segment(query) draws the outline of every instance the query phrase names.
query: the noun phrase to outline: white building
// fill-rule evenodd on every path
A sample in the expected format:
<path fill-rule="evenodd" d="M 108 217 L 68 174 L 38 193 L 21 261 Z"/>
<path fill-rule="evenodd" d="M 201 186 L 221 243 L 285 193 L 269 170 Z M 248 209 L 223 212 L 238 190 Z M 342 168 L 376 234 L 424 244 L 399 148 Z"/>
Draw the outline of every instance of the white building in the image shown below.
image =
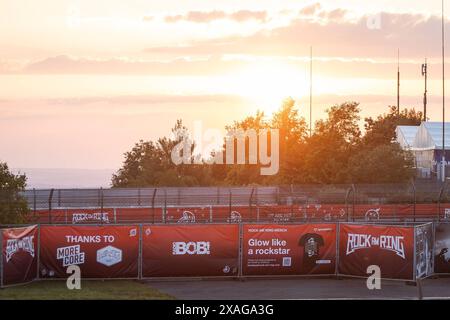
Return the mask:
<path fill-rule="evenodd" d="M 418 171 L 418 175 L 423 178 L 430 178 L 440 176 L 440 172 L 441 166 L 436 165 L 442 161 L 442 122 L 422 122 L 420 126 L 397 126 L 396 131 L 396 139 L 402 148 L 412 151 L 415 157 L 415 164 Z M 447 172 L 446 176 L 449 176 L 450 170 L 448 166 L 450 162 L 450 123 L 445 123 L 445 153 Z"/>

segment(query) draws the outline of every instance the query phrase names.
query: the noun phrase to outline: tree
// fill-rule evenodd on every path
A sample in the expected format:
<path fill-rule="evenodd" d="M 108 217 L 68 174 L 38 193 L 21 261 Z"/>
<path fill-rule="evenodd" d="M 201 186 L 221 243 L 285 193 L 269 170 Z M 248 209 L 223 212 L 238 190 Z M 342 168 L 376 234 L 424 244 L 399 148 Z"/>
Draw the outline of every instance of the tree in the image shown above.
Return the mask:
<path fill-rule="evenodd" d="M 0 162 L 0 224 L 14 224 L 26 222 L 26 217 L 28 213 L 28 207 L 26 199 L 19 193 L 24 191 L 26 186 L 26 175 L 16 175 L 9 171 L 8 164 Z"/>
<path fill-rule="evenodd" d="M 112 187 L 138 187 L 161 186 L 193 186 L 208 185 L 212 183 L 210 175 L 204 173 L 207 168 L 200 164 L 185 164 L 175 165 L 172 160 L 171 153 L 174 147 L 179 144 L 187 133 L 187 129 L 183 124 L 179 119 L 172 130 L 174 138 L 162 137 L 155 142 L 151 141 L 138 141 L 130 152 L 125 153 L 125 160 L 122 167 L 113 175 L 112 182 Z M 192 156 L 189 160 L 193 160 Z"/>
<path fill-rule="evenodd" d="M 289 97 L 283 101 L 278 111 L 273 114 L 271 119 L 265 120 L 264 113 L 258 111 L 255 116 L 248 117 L 242 121 L 236 122 L 231 126 L 226 127 L 227 130 L 233 130 L 240 129 L 244 130 L 253 129 L 259 134 L 260 130 L 265 129 L 279 129 L 279 150 L 274 150 L 274 152 L 279 152 L 279 171 L 276 175 L 270 176 L 261 176 L 260 171 L 261 165 L 258 164 L 254 165 L 249 164 L 228 166 L 226 182 L 233 185 L 268 184 L 292 184 L 295 178 L 292 174 L 298 167 L 300 159 L 301 146 L 305 143 L 307 135 L 307 128 L 306 121 L 299 115 L 298 111 L 295 107 L 295 101 Z M 248 145 L 246 151 L 246 157 L 248 160 Z"/>
<path fill-rule="evenodd" d="M 358 103 L 354 102 L 346 102 L 327 109 L 327 119 L 317 121 L 313 135 L 308 139 L 307 144 L 304 150 L 303 183 L 341 183 L 347 181 L 348 164 L 348 160 L 356 145 L 360 141 L 361 133 L 358 125 L 360 108 Z"/>
<path fill-rule="evenodd" d="M 371 117 L 365 119 L 365 127 L 366 133 L 363 139 L 363 144 L 373 146 L 389 144 L 395 140 L 395 130 L 397 125 L 420 125 L 424 115 L 419 111 L 415 111 L 415 109 L 403 109 L 398 114 L 396 106 L 390 106 L 387 114 L 379 115 L 375 120 Z"/>
<path fill-rule="evenodd" d="M 406 182 L 415 176 L 414 163 L 414 159 L 412 154 L 402 149 L 397 142 L 389 144 L 381 144 L 373 148 L 365 148 L 356 153 L 350 158 L 348 167 L 349 171 L 350 181 L 354 183 L 389 183 Z"/>
<path fill-rule="evenodd" d="M 218 164 L 214 165 L 213 172 L 222 172 L 223 174 L 225 184 L 232 185 L 241 185 L 264 184 L 264 178 L 260 174 L 260 164 L 246 164 L 224 164 L 222 165 Z M 248 131 L 246 130 L 255 130 L 256 134 L 259 134 L 261 129 L 267 129 L 269 126 L 264 113 L 258 110 L 255 116 L 249 116 L 241 121 L 236 121 L 231 125 L 227 125 L 225 128 L 228 133 L 236 130 Z M 249 160 L 249 147 L 247 139 L 245 150 L 245 158 Z M 225 157 L 226 153 L 225 142 L 222 147 L 222 151 Z M 237 157 L 236 153 L 237 151 L 236 145 L 234 148 L 235 156 L 235 160 Z"/>

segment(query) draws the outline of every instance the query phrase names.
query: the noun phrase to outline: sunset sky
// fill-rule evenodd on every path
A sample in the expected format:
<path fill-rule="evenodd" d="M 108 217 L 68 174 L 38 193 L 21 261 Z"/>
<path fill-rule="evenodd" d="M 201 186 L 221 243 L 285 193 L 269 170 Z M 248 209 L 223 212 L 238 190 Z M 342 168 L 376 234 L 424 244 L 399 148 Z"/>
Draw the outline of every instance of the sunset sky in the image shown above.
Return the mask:
<path fill-rule="evenodd" d="M 419 68 L 426 56 L 429 63 L 429 117 L 433 120 L 441 120 L 440 0 L 404 0 L 288 1 L 242 0 L 186 1 L 176 0 L 156 1 L 132 0 L 126 1 L 0 0 L 0 161 L 6 161 L 12 168 L 53 168 L 118 169 L 127 150 L 140 139 L 146 140 L 169 134 L 177 118 L 182 118 L 189 127 L 196 120 L 202 121 L 205 128 L 221 128 L 260 109 L 269 114 L 278 108 L 283 98 L 290 96 L 296 100 L 301 114 L 309 120 L 309 48 L 313 45 L 314 65 L 314 119 L 321 118 L 326 107 L 349 100 L 360 101 L 364 116 L 380 114 L 396 103 L 397 48 L 400 48 L 401 88 L 401 106 L 422 109 L 423 81 Z"/>

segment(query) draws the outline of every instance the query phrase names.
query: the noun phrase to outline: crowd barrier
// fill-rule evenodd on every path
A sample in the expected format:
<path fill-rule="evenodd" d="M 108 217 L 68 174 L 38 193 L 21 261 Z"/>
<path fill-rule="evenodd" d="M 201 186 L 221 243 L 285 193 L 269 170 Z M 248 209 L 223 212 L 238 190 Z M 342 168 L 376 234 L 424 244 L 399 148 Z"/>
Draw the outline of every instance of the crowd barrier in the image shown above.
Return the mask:
<path fill-rule="evenodd" d="M 350 223 L 262 224 L 140 224 L 118 225 L 37 225 L 1 230 L 0 286 L 3 287 L 30 282 L 36 279 L 63 279 L 69 276 L 66 272 L 69 265 L 80 266 L 82 279 L 141 279 L 191 277 L 221 277 L 225 278 L 299 276 L 335 276 L 368 277 L 367 268 L 371 265 L 379 265 L 382 279 L 414 281 L 436 274 L 450 273 L 448 250 L 450 243 L 450 224 L 429 222 L 425 224 L 403 225 L 390 225 Z"/>
<path fill-rule="evenodd" d="M 61 208 L 49 210 L 37 210 L 29 219 L 31 223 L 76 224 L 112 224 L 135 223 L 233 223 L 250 222 L 273 222 L 277 223 L 319 221 L 375 221 L 379 220 L 402 221 L 450 221 L 450 204 L 397 204 L 369 205 L 365 204 L 350 206 L 342 204 L 290 205 L 232 206 L 206 206 L 174 207 L 129 207 L 107 208 Z"/>

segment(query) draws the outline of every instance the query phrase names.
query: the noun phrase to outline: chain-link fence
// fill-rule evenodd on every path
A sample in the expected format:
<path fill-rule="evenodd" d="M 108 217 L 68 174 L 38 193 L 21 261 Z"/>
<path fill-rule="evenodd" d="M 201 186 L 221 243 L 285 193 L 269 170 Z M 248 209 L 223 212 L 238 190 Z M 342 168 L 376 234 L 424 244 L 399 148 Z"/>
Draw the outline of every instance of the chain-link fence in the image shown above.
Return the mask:
<path fill-rule="evenodd" d="M 132 222 L 155 223 L 199 222 L 203 223 L 230 222 L 299 222 L 322 221 L 375 221 L 379 220 L 403 222 L 450 220 L 450 188 L 447 183 L 429 182 L 411 182 L 399 184 L 370 184 L 308 185 L 237 187 L 124 188 L 104 189 L 32 189 L 24 191 L 22 195 L 28 203 L 30 222 L 59 224 L 60 223 L 128 223 Z M 0 199 L 4 202 L 10 199 Z"/>

